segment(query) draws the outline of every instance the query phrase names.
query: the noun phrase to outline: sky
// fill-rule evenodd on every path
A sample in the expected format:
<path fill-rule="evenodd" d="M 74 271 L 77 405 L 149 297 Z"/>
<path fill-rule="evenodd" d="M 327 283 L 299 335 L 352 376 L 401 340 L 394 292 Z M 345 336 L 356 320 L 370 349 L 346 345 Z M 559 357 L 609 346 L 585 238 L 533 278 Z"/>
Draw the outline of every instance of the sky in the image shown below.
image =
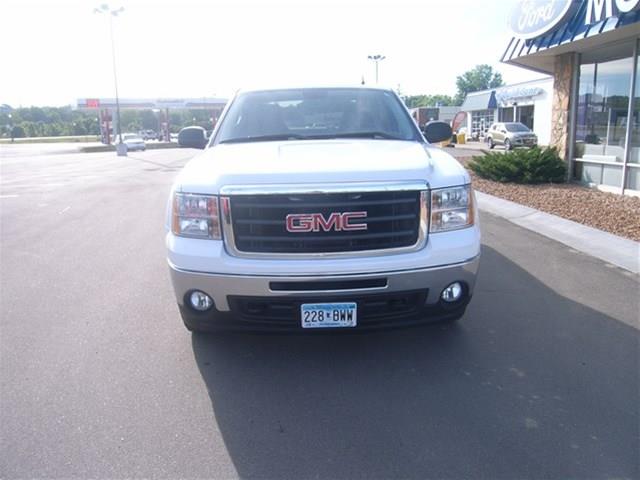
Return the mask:
<path fill-rule="evenodd" d="M 401 90 L 403 94 L 454 94 L 456 77 L 478 64 L 488 63 L 501 72 L 507 84 L 541 77 L 536 73 L 503 64 L 499 60 L 510 39 L 507 23 L 513 0 L 112 0 L 108 4 L 113 9 L 124 7 L 124 12 L 113 20 L 119 93 L 121 97 L 132 98 L 228 97 L 239 88 L 262 86 L 340 85 L 359 84 L 364 77 L 366 84 L 375 84 L 375 68 L 368 55 L 381 54 L 387 58 L 380 63 L 379 84 Z M 54 106 L 74 104 L 77 98 L 114 97 L 114 85 L 107 15 L 93 13 L 105 0 L 1 0 L 0 5 L 0 102 L 14 106 Z"/>

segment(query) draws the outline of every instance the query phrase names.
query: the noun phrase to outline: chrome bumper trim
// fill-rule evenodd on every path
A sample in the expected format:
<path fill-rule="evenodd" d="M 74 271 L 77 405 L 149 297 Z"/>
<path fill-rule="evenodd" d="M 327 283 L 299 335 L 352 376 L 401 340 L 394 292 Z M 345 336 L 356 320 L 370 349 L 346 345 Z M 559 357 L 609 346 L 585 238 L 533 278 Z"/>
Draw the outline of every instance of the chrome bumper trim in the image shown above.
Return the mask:
<path fill-rule="evenodd" d="M 219 311 L 229 311 L 228 295 L 264 297 L 277 296 L 308 296 L 312 294 L 321 297 L 330 297 L 339 292 L 335 290 L 305 291 L 271 291 L 270 281 L 286 281 L 303 283 L 308 281 L 325 280 L 333 278 L 337 280 L 359 280 L 383 277 L 387 279 L 387 287 L 360 288 L 352 291 L 360 295 L 370 293 L 410 291 L 420 289 L 429 289 L 427 304 L 438 303 L 440 292 L 452 281 L 464 281 L 472 294 L 479 264 L 479 255 L 469 261 L 450 265 L 410 270 L 357 274 L 333 275 L 313 275 L 299 276 L 275 275 L 271 276 L 220 274 L 186 271 L 169 264 L 172 281 L 178 303 L 182 305 L 187 292 L 195 289 L 204 291 L 212 297 Z M 339 293 L 351 293 L 351 290 L 340 290 Z"/>

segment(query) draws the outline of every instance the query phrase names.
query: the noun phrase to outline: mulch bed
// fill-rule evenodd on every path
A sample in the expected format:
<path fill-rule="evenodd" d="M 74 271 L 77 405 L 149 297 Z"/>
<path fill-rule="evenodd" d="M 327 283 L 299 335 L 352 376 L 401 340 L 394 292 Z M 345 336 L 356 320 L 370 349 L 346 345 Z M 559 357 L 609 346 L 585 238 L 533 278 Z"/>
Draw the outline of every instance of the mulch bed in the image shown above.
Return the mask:
<path fill-rule="evenodd" d="M 480 178 L 470 171 L 474 188 L 479 191 L 521 204 L 617 235 L 640 242 L 640 198 L 608 193 L 574 184 L 555 184 L 523 185 L 508 183 L 500 183 Z"/>

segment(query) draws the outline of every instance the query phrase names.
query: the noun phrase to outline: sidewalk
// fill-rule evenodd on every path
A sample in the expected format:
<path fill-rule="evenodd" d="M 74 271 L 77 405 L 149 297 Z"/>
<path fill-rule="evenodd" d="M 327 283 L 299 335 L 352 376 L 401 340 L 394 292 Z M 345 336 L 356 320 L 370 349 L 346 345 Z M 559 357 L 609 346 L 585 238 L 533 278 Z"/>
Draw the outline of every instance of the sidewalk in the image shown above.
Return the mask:
<path fill-rule="evenodd" d="M 590 227 L 553 215 L 481 192 L 475 191 L 479 209 L 501 217 L 515 224 L 533 231 L 564 244 L 570 247 L 636 274 L 640 274 L 640 243 Z"/>

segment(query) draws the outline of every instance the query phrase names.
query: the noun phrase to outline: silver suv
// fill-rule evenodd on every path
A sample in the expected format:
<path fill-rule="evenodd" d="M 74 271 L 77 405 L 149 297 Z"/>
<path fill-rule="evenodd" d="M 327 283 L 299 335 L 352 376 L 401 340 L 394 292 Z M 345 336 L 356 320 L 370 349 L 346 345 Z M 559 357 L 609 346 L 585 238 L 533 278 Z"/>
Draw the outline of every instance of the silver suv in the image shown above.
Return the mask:
<path fill-rule="evenodd" d="M 485 141 L 491 150 L 497 145 L 504 145 L 505 150 L 510 150 L 515 147 L 533 147 L 537 146 L 538 142 L 537 136 L 525 125 L 519 122 L 504 122 L 492 124 L 485 137 Z"/>

